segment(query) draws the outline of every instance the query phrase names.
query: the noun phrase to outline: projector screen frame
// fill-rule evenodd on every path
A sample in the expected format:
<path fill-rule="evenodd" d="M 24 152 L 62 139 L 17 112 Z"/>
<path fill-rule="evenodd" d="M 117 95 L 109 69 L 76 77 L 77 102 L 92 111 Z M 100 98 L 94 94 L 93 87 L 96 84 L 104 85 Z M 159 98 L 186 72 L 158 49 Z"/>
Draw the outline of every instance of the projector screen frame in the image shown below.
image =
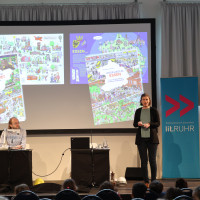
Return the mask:
<path fill-rule="evenodd" d="M 147 19 L 135 19 L 113 20 L 88 20 L 66 21 L 30 21 L 6 21 L 0 22 L 0 27 L 3 26 L 48 26 L 73 25 L 85 25 L 106 24 L 135 24 L 146 23 L 150 24 L 151 40 L 151 87 L 152 105 L 153 107 L 157 107 L 156 74 L 156 44 L 155 23 L 155 19 L 153 18 L 149 18 Z M 126 133 L 133 133 L 135 134 L 137 129 L 133 127 L 134 128 L 110 128 L 104 129 L 100 128 L 96 129 L 53 129 L 27 130 L 27 135 L 44 134 L 46 135 L 53 134 L 99 134 Z"/>

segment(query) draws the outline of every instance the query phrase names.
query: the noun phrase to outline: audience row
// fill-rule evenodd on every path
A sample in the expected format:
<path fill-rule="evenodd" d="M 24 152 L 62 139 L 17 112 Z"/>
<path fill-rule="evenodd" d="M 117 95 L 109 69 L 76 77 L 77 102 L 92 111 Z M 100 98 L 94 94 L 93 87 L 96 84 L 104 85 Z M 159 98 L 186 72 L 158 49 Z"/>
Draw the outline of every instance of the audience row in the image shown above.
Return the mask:
<path fill-rule="evenodd" d="M 175 187 L 171 187 L 164 191 L 163 190 L 163 185 L 159 180 L 152 181 L 148 189 L 144 183 L 135 183 L 132 187 L 132 199 L 137 200 L 135 199 L 154 200 L 160 199 L 173 200 L 189 200 L 193 199 L 196 200 L 200 200 L 200 186 L 195 188 L 194 191 L 188 187 L 187 181 L 182 178 L 176 180 Z M 81 200 L 120 200 L 122 199 L 120 195 L 112 182 L 106 181 L 99 187 L 99 192 L 95 195 L 87 195 Z M 78 187 L 73 179 L 66 179 L 63 183 L 61 190 L 55 197 L 55 200 L 79 200 L 81 199 L 78 193 Z M 13 196 L 11 200 L 39 200 L 39 198 L 34 192 L 30 191 L 30 189 L 25 183 L 20 185 L 16 186 L 14 191 L 16 196 Z M 7 198 L 0 196 L 0 200 L 6 200 Z M 35 199 L 34 198 L 35 195 Z"/>

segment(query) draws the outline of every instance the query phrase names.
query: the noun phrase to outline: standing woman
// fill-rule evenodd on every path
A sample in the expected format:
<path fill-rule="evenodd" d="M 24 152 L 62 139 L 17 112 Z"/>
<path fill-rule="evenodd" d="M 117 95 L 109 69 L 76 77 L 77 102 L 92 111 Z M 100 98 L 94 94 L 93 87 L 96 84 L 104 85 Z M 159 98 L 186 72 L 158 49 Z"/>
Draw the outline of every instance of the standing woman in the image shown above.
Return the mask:
<path fill-rule="evenodd" d="M 150 107 L 151 103 L 151 100 L 149 95 L 145 93 L 141 95 L 140 103 L 142 107 L 136 110 L 133 125 L 135 126 L 133 127 L 138 127 L 135 144 L 137 145 L 141 161 L 141 166 L 144 180 L 147 187 L 149 187 L 148 168 L 147 169 L 148 159 L 149 157 L 149 159 L 151 171 L 151 181 L 156 180 L 157 169 L 156 158 L 157 147 L 159 143 L 158 137 L 157 132 L 158 134 L 158 128 L 160 125 L 160 121 L 159 114 L 156 108 Z"/>

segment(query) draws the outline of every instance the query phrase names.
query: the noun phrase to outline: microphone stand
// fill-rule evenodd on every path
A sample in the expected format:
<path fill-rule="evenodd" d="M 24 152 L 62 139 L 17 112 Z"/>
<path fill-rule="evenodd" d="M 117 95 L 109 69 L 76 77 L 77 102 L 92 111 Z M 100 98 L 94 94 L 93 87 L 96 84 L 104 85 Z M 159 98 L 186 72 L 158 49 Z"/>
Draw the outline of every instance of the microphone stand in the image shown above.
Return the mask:
<path fill-rule="evenodd" d="M 12 154 L 11 149 L 12 148 L 8 147 L 8 158 L 9 156 L 8 163 L 8 186 L 10 191 L 12 191 L 12 190 L 11 187 L 12 189 L 11 178 L 11 164 Z"/>
<path fill-rule="evenodd" d="M 95 172 L 94 168 L 95 170 L 94 157 L 94 150 L 92 140 L 92 129 L 91 131 L 91 145 L 92 143 L 91 148 L 91 157 L 92 171 L 92 180 L 91 187 L 95 187 L 96 186 L 95 179 Z"/>

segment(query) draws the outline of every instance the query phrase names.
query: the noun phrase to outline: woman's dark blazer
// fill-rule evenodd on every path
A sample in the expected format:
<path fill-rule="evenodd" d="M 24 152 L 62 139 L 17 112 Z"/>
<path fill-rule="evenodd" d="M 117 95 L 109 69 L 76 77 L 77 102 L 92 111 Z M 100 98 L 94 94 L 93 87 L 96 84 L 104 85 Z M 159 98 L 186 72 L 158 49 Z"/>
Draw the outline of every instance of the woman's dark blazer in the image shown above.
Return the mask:
<path fill-rule="evenodd" d="M 157 136 L 158 130 L 159 125 L 160 127 L 160 119 L 159 114 L 157 110 L 158 109 L 156 109 L 152 107 L 150 107 L 150 141 L 153 143 L 157 144 L 159 143 L 158 134 Z M 141 143 L 141 127 L 138 126 L 138 122 L 142 120 L 140 120 L 141 112 L 142 108 L 140 108 L 136 110 L 133 124 L 134 127 L 138 127 L 137 133 L 136 136 L 135 144 L 137 145 Z"/>

